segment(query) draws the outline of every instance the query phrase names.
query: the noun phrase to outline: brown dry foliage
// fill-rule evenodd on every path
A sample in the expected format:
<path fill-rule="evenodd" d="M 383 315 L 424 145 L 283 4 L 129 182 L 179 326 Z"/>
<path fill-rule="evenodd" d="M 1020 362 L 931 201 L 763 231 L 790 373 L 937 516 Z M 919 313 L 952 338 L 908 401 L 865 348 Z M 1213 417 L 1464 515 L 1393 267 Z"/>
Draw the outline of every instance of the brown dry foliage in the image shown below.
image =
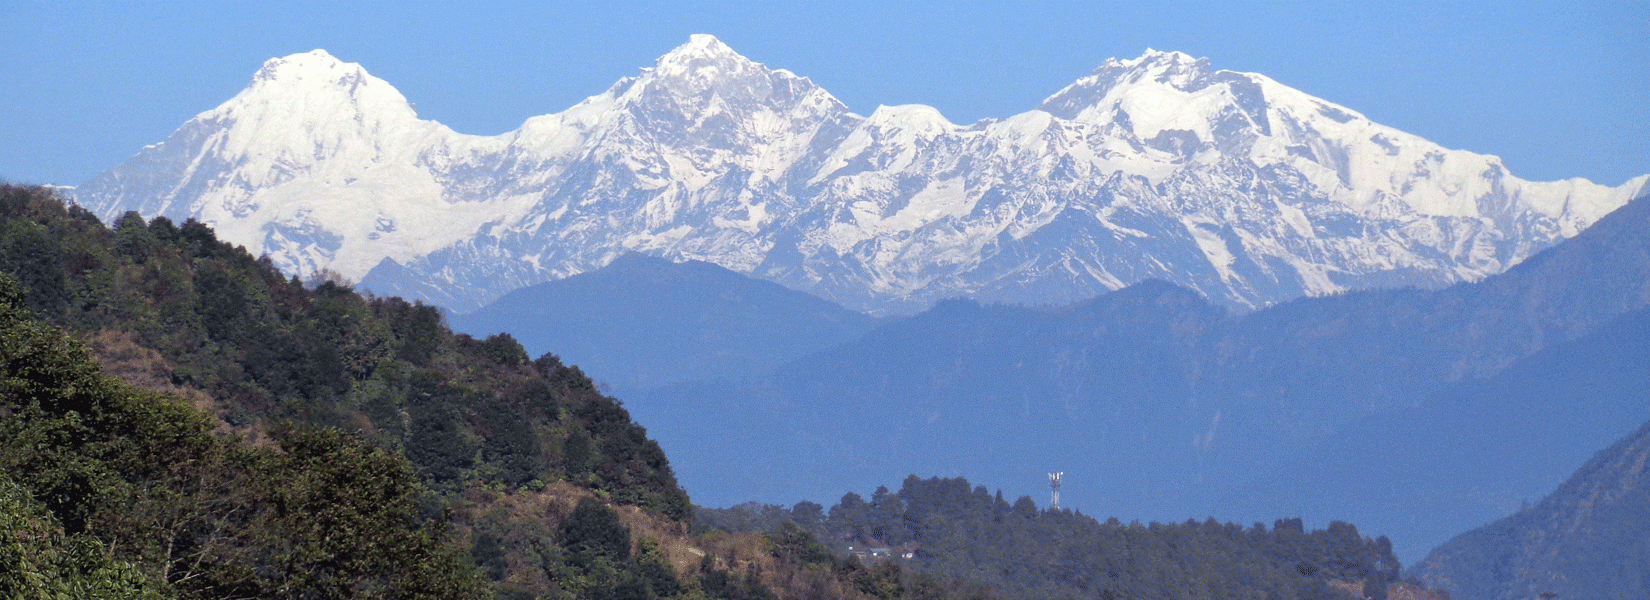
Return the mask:
<path fill-rule="evenodd" d="M 101 368 L 105 374 L 116 377 L 135 387 L 156 391 L 182 399 L 195 409 L 211 417 L 214 423 L 214 433 L 220 437 L 241 436 L 259 448 L 271 443 L 265 423 L 255 422 L 237 427 L 225 419 L 230 410 L 227 404 L 199 389 L 176 385 L 172 376 L 177 367 L 154 349 L 140 345 L 131 332 L 113 329 L 102 329 L 86 337 L 83 341 L 87 353 Z"/>

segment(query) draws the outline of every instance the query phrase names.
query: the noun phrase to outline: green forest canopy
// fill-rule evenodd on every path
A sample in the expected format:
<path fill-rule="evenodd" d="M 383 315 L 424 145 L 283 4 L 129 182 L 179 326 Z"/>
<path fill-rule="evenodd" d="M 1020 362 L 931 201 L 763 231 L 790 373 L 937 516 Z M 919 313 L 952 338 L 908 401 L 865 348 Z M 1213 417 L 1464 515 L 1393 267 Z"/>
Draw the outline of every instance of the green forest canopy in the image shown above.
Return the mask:
<path fill-rule="evenodd" d="M 0 334 L 0 514 L 0 595 L 15 597 L 234 598 L 749 598 L 932 599 L 994 595 L 959 579 L 993 587 L 1009 597 L 1346 597 L 1327 581 L 1359 581 L 1374 598 L 1398 572 L 1385 540 L 1365 540 L 1347 523 L 1305 533 L 1298 520 L 1248 529 L 1229 524 L 1123 525 L 1060 511 L 1039 511 L 1028 497 L 1011 505 L 962 480 L 909 480 L 897 495 L 881 489 L 868 502 L 852 493 L 831 509 L 807 502 L 782 512 L 791 526 L 763 527 L 766 538 L 708 533 L 686 542 L 680 535 L 695 513 L 662 452 L 617 400 L 604 396 L 584 373 L 549 354 L 533 359 L 507 333 L 480 339 L 450 333 L 436 307 L 356 293 L 336 280 L 305 283 L 223 241 L 202 224 L 125 214 L 112 229 L 41 188 L 0 185 Z M 924 576 L 893 562 L 867 563 L 829 551 L 852 543 L 901 545 L 917 549 Z M 666 545 L 699 545 L 700 565 L 673 565 Z M 706 522 L 753 520 L 739 510 L 700 510 Z M 625 523 L 653 522 L 646 534 Z"/>

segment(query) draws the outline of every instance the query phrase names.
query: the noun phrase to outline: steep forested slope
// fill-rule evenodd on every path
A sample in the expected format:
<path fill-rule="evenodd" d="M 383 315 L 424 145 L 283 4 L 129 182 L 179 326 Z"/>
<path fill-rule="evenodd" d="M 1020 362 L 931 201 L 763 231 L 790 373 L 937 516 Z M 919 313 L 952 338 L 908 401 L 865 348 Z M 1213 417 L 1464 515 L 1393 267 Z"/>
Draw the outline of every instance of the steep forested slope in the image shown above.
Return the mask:
<path fill-rule="evenodd" d="M 305 284 L 216 239 L 206 226 L 126 215 L 113 230 L 42 189 L 0 185 L 0 273 L 0 295 L 0 495 L 1 585 L 24 598 L 62 591 L 74 597 L 104 589 L 109 597 L 266 598 L 395 597 L 791 599 L 802 593 L 786 582 L 806 581 L 814 598 L 943 598 L 960 591 L 896 570 L 873 571 L 849 562 L 818 569 L 772 556 L 780 542 L 759 536 L 685 538 L 692 507 L 662 452 L 619 402 L 598 392 L 589 377 L 550 354 L 533 359 L 507 334 L 478 339 L 449 332 L 435 307 L 355 294 L 346 285 L 320 279 Z M 151 390 L 106 377 L 105 370 Z"/>
<path fill-rule="evenodd" d="M 21 598 L 68 597 L 360 597 L 478 598 L 483 590 L 441 521 L 419 518 L 421 486 L 404 459 L 340 431 L 299 426 L 278 428 L 262 447 L 211 435 L 212 420 L 175 399 L 131 387 L 101 374 L 74 340 L 40 323 L 23 306 L 23 295 L 10 276 L 0 274 L 0 441 L 0 541 L 0 594 Z"/>
<path fill-rule="evenodd" d="M 579 369 L 563 365 L 553 354 L 533 359 L 507 334 L 481 340 L 450 334 L 437 307 L 359 295 L 332 281 L 313 281 L 308 287 L 239 249 L 218 241 L 210 229 L 193 221 L 178 226 L 161 217 L 147 223 L 131 212 L 109 230 L 85 213 L 23 188 L 7 188 L 0 202 L 0 270 L 15 272 L 27 290 L 27 304 L 48 320 L 88 339 L 90 348 L 117 373 L 205 393 L 204 399 L 227 424 L 256 432 L 283 420 L 351 428 L 407 455 L 428 485 L 452 489 L 473 481 L 511 485 L 567 479 L 613 495 L 620 503 L 640 505 L 681 520 L 691 508 L 661 451 L 615 400 L 601 395 Z"/>
<path fill-rule="evenodd" d="M 1464 533 L 1438 548 L 1414 569 L 1421 579 L 1448 591 L 1459 600 L 1509 600 L 1527 598 L 1560 598 L 1582 600 L 1608 600 L 1650 597 L 1650 466 L 1650 422 L 1598 454 L 1555 491 L 1536 504 L 1489 525 Z"/>

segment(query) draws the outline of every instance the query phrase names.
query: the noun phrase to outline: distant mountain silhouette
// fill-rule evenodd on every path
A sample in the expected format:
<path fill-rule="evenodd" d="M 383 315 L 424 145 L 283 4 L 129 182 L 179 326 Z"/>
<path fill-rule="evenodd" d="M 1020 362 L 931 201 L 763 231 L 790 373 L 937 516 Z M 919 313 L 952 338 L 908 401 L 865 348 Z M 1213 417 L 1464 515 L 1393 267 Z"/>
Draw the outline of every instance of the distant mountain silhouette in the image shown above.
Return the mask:
<path fill-rule="evenodd" d="M 453 329 L 482 336 L 507 330 L 533 354 L 552 351 L 616 389 L 639 389 L 689 381 L 735 379 L 761 373 L 786 361 L 845 342 L 872 329 L 873 318 L 770 282 L 752 279 L 710 263 L 691 261 L 681 263 L 629 253 L 598 270 L 517 290 L 474 313 L 449 317 Z"/>

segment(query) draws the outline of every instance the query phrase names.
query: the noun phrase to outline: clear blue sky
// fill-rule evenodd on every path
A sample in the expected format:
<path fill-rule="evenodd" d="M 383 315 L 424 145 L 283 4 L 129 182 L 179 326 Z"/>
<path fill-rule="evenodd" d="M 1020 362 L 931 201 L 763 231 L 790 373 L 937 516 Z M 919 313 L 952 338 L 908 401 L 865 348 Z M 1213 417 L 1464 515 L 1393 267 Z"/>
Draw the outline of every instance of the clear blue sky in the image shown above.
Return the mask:
<path fill-rule="evenodd" d="M 1500 155 L 1515 175 L 1540 181 L 1578 176 L 1613 185 L 1650 170 L 1650 3 L 1643 0 L 1561 2 L 981 2 L 602 3 L 128 2 L 51 2 L 0 0 L 0 74 L 9 88 L 0 101 L 0 178 L 29 183 L 79 184 L 237 93 L 266 59 L 321 47 L 394 84 L 417 106 L 421 115 L 466 133 L 495 134 L 512 130 L 528 117 L 562 110 L 647 65 L 694 33 L 712 33 L 751 59 L 808 76 L 862 115 L 881 104 L 928 103 L 959 124 L 1023 112 L 1110 57 L 1133 58 L 1149 47 L 1208 57 L 1219 68 L 1257 72 L 1449 147 Z"/>

